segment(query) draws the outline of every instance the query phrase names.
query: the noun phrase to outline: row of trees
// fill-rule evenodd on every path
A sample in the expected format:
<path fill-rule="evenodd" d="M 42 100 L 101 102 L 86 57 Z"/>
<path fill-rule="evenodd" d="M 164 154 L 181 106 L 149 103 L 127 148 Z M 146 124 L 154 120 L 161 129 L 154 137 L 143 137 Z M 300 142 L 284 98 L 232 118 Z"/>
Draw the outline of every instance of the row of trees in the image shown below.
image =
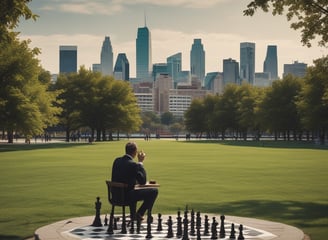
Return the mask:
<path fill-rule="evenodd" d="M 93 139 L 96 132 L 96 140 L 106 140 L 108 135 L 111 137 L 113 132 L 123 132 L 128 133 L 136 131 L 140 128 L 141 124 L 140 109 L 137 104 L 136 98 L 128 82 L 124 81 L 116 81 L 113 77 L 103 76 L 99 73 L 81 67 L 78 73 L 74 73 L 67 75 L 60 75 L 54 87 L 59 92 L 58 99 L 59 105 L 63 111 L 60 117 L 60 123 L 65 128 L 66 134 L 66 140 L 69 141 L 71 132 L 85 128 L 91 130 L 91 138 Z"/>
<path fill-rule="evenodd" d="M 264 132 L 274 134 L 275 137 L 284 136 L 288 141 L 292 135 L 295 140 L 301 138 L 304 133 L 319 137 L 321 142 L 324 142 L 328 126 L 328 56 L 313 61 L 315 66 L 309 67 L 306 77 L 302 79 L 289 75 L 280 80 L 274 81 L 271 87 L 265 88 L 259 88 L 245 84 L 240 86 L 236 85 L 228 85 L 222 95 L 212 96 L 208 96 L 203 100 L 194 100 L 185 115 L 186 130 L 200 135 L 204 133 L 208 136 L 215 137 L 221 136 L 223 139 L 228 132 L 234 136 L 238 136 L 246 139 L 250 134 L 257 139 Z"/>

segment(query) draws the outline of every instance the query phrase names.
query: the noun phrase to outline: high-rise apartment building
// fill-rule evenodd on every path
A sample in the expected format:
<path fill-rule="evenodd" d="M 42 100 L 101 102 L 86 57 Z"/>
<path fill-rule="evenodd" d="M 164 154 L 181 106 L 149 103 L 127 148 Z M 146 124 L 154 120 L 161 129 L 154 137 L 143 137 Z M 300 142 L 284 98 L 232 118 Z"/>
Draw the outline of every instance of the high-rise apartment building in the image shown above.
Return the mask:
<path fill-rule="evenodd" d="M 151 34 L 148 28 L 146 26 L 138 29 L 136 43 L 136 77 L 140 79 L 142 79 L 149 80 L 151 75 L 152 63 L 152 57 L 151 38 Z"/>
<path fill-rule="evenodd" d="M 60 46 L 59 56 L 59 73 L 72 73 L 77 72 L 77 46 Z"/>
<path fill-rule="evenodd" d="M 129 67 L 129 62 L 125 53 L 119 53 L 117 57 L 114 69 L 114 75 L 115 79 L 120 80 L 124 80 L 128 81 L 130 77 L 129 74 L 130 70 Z"/>
<path fill-rule="evenodd" d="M 194 42 L 193 42 L 190 54 L 190 68 L 191 74 L 196 76 L 202 81 L 204 80 L 205 74 L 205 53 L 203 45 L 201 41 L 201 39 L 194 39 Z"/>
<path fill-rule="evenodd" d="M 168 57 L 167 59 L 167 63 L 168 73 L 172 78 L 175 85 L 178 81 L 178 74 L 181 70 L 182 62 L 182 53 L 180 52 L 178 53 Z"/>
<path fill-rule="evenodd" d="M 277 50 L 277 46 L 275 45 L 268 45 L 267 47 L 267 51 L 266 56 L 263 67 L 263 72 L 268 73 L 270 73 L 271 79 L 272 80 L 277 80 L 278 78 L 278 69 Z"/>
<path fill-rule="evenodd" d="M 237 61 L 230 58 L 228 59 L 224 59 L 223 62 L 223 81 L 224 85 L 226 85 L 230 83 L 239 84 L 240 84 L 239 73 L 239 64 Z"/>
<path fill-rule="evenodd" d="M 105 40 L 103 42 L 101 53 L 101 71 L 103 75 L 113 75 L 113 52 L 111 43 L 110 38 L 109 36 L 105 36 Z"/>
<path fill-rule="evenodd" d="M 247 42 L 244 42 L 240 43 L 240 75 L 241 81 L 244 81 L 252 85 L 254 84 L 255 70 L 255 43 Z"/>
<path fill-rule="evenodd" d="M 298 63 L 300 62 L 296 61 L 292 64 L 284 64 L 284 71 L 283 76 L 285 76 L 289 74 L 291 74 L 297 77 L 304 77 L 306 75 L 307 65 L 308 64 L 302 63 Z"/>

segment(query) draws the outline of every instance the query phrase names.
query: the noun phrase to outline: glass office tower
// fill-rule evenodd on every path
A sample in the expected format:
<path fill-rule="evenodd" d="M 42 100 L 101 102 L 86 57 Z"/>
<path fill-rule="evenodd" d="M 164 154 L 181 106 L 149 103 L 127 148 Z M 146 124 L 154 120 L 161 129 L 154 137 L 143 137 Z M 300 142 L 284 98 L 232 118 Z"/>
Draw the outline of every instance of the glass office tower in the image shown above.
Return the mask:
<path fill-rule="evenodd" d="M 277 80 L 278 78 L 278 69 L 277 50 L 277 46 L 273 45 L 268 45 L 267 48 L 266 58 L 265 59 L 263 68 L 263 72 L 268 73 L 270 73 L 271 79 L 272 80 Z"/>
<path fill-rule="evenodd" d="M 167 63 L 168 73 L 172 78 L 174 83 L 176 83 L 178 80 L 178 74 L 181 70 L 182 62 L 182 52 L 175 54 L 167 58 Z"/>
<path fill-rule="evenodd" d="M 59 56 L 60 54 L 59 61 L 59 73 L 72 73 L 77 72 L 77 46 L 60 46 L 60 51 Z"/>
<path fill-rule="evenodd" d="M 223 78 L 224 86 L 230 83 L 236 84 L 240 84 L 239 77 L 239 64 L 237 61 L 230 58 L 228 59 L 224 59 L 223 62 Z"/>
<path fill-rule="evenodd" d="M 205 53 L 201 39 L 194 39 L 194 40 L 190 54 L 190 68 L 191 74 L 196 76 L 200 79 L 199 80 L 203 81 L 205 76 Z"/>
<path fill-rule="evenodd" d="M 241 81 L 245 81 L 250 84 L 252 85 L 254 84 L 255 70 L 255 43 L 246 42 L 242 42 L 241 44 L 240 42 L 240 75 Z"/>
<path fill-rule="evenodd" d="M 136 77 L 140 79 L 144 79 L 147 80 L 151 79 L 152 59 L 151 39 L 151 35 L 149 29 L 145 26 L 146 27 L 138 28 L 136 43 Z"/>
<path fill-rule="evenodd" d="M 119 53 L 117 57 L 117 58 L 114 69 L 114 73 L 115 79 L 120 80 L 129 80 L 129 62 L 127 58 L 125 53 Z"/>
<path fill-rule="evenodd" d="M 101 71 L 103 75 L 113 75 L 113 53 L 110 37 L 106 36 L 104 41 L 103 42 L 101 53 Z"/>

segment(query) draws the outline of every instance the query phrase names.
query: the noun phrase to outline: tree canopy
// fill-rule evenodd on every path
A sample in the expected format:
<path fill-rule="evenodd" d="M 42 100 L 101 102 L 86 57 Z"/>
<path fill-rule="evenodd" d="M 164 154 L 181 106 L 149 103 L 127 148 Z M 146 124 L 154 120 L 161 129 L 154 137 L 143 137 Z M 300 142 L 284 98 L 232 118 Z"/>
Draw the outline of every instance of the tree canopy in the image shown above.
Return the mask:
<path fill-rule="evenodd" d="M 269 12 L 272 7 L 272 15 L 283 15 L 286 10 L 286 16 L 288 21 L 293 21 L 290 25 L 292 29 L 301 30 L 301 42 L 305 45 L 309 47 L 311 46 L 311 41 L 318 37 L 320 38 L 318 44 L 321 46 L 327 46 L 328 40 L 328 0 L 253 0 L 247 5 L 247 9 L 243 11 L 245 16 L 253 16 L 258 8 L 265 12 Z"/>

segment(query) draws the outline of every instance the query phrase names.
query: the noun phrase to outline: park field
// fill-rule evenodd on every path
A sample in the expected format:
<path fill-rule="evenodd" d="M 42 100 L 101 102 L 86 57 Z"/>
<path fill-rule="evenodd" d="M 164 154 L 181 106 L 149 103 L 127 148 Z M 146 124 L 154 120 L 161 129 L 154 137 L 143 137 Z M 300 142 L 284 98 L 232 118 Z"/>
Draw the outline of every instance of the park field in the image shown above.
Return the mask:
<path fill-rule="evenodd" d="M 140 148 L 147 154 L 144 164 L 147 170 L 149 180 L 155 180 L 160 184 L 159 195 L 152 213 L 170 214 L 175 215 L 178 210 L 184 209 L 186 205 L 196 211 L 256 218 L 282 222 L 300 228 L 314 240 L 326 240 L 328 235 L 328 149 L 308 144 L 278 142 L 198 141 L 153 140 L 149 141 L 135 140 Z M 74 217 L 95 215 L 95 198 L 99 196 L 102 203 L 101 214 L 108 213 L 110 208 L 107 198 L 106 179 L 110 179 L 112 162 L 116 157 L 124 154 L 124 146 L 127 140 L 109 142 L 81 143 L 17 144 L 0 144 L 0 239 L 13 240 L 31 237 L 36 229 L 53 222 Z"/>

